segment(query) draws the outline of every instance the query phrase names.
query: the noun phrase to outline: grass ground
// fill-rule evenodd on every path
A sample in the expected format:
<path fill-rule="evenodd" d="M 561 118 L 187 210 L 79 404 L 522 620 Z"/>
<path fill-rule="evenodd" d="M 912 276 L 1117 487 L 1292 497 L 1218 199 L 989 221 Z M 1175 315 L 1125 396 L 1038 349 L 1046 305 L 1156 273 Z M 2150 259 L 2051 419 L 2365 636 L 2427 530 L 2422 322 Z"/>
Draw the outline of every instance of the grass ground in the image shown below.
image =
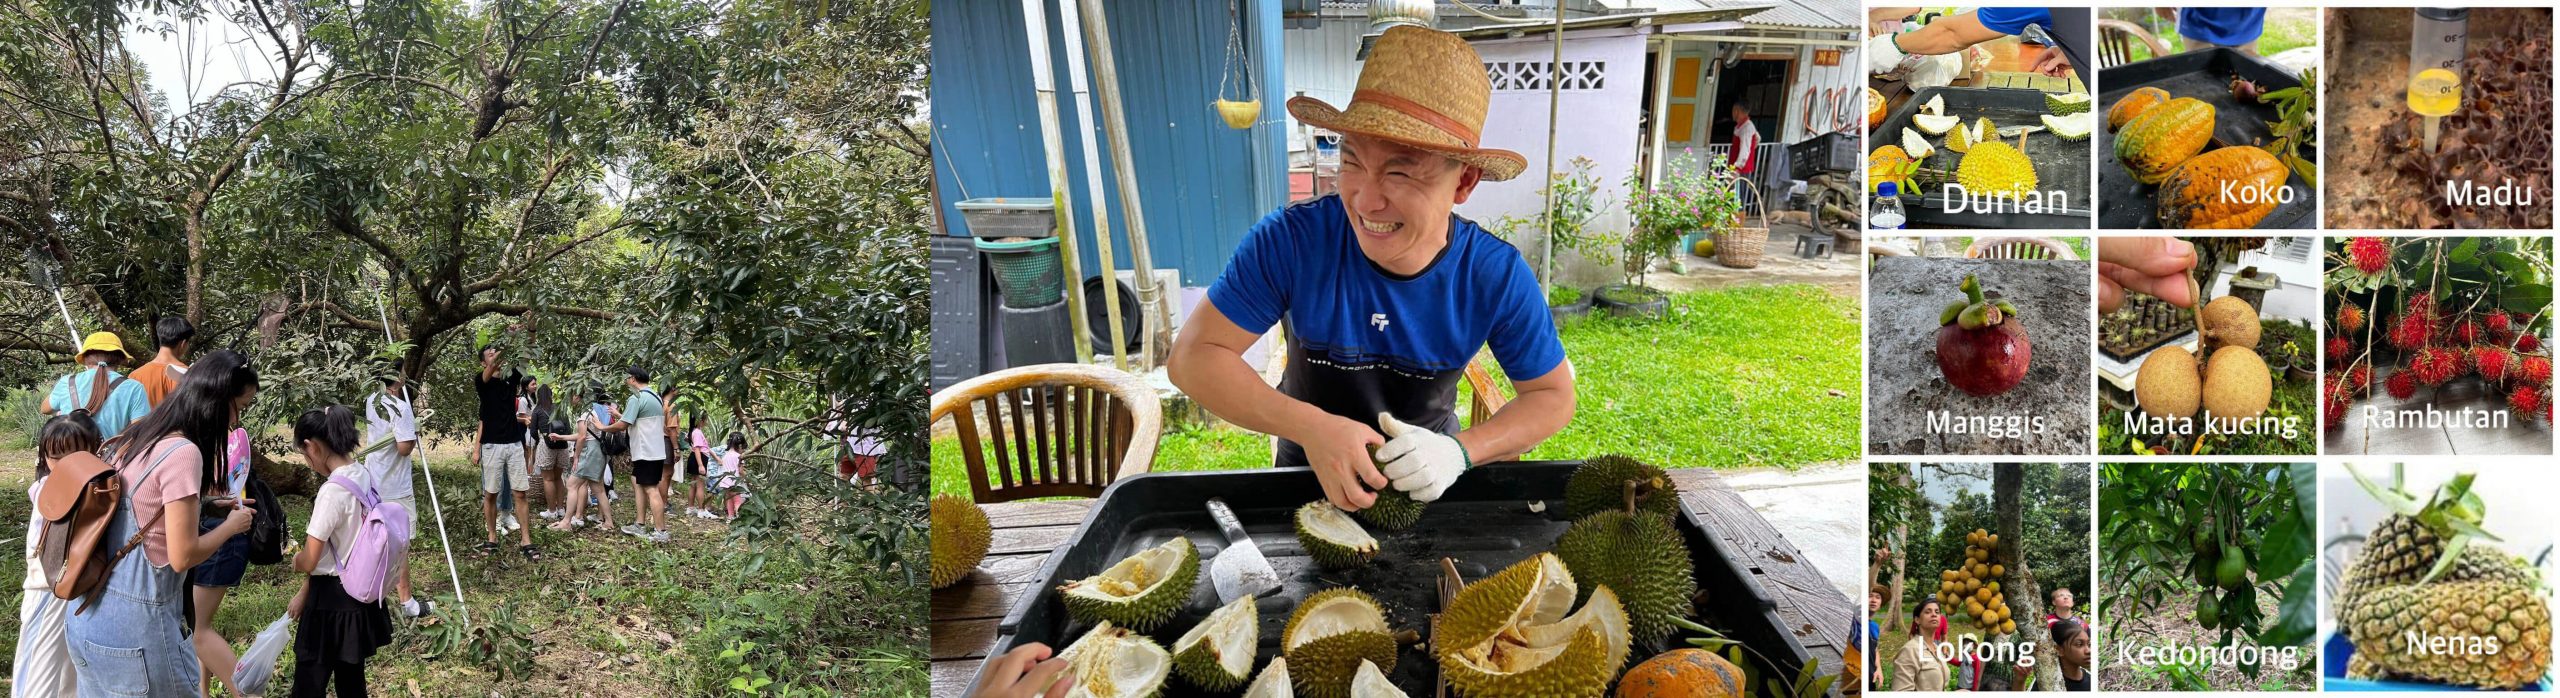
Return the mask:
<path fill-rule="evenodd" d="M 1676 294 L 1669 318 L 1646 320 L 1592 316 L 1560 327 L 1561 338 L 1576 369 L 1578 407 L 1572 424 L 1527 456 L 1531 459 L 1573 459 L 1618 452 L 1669 467 L 1793 466 L 1858 458 L 1860 369 L 1857 348 L 1861 318 L 1856 296 L 1840 296 L 1809 285 L 1734 288 Z M 1269 437 L 1225 426 L 1178 429 L 1161 439 L 1155 464 L 1160 471 L 1262 468 L 1269 463 Z M 954 441 L 945 437 L 933 443 L 934 492 L 966 496 L 970 489 Z"/>
<path fill-rule="evenodd" d="M 796 681 L 837 687 L 819 694 L 922 695 L 923 595 L 902 578 L 855 574 L 831 562 L 793 557 L 743 561 L 723 522 L 669 515 L 674 541 L 657 546 L 617 532 L 558 533 L 537 526 L 533 536 L 544 558 L 529 563 L 509 546 L 493 557 L 472 551 L 478 526 L 477 473 L 457 441 L 430 438 L 427 453 L 472 619 L 486 626 L 502 605 L 530 644 L 530 670 L 507 675 L 444 648 L 432 625 L 397 621 L 394 645 L 378 652 L 367 669 L 373 691 L 382 695 L 692 696 L 718 694 L 739 673 L 780 683 Z M 281 615 L 302 580 L 288 565 L 252 566 L 242 585 L 229 593 L 213 626 L 244 651 L 257 631 Z M 442 597 L 439 623 L 460 621 L 433 516 L 422 511 L 411 553 L 417 595 Z M 830 648 L 826 656 L 762 657 L 749 648 L 740 661 L 721 657 L 741 636 L 764 637 L 766 656 L 782 644 L 836 644 L 848 633 L 870 638 L 868 644 Z M 31 479 L 34 455 L 19 434 L 0 434 L 0 488 L 22 493 Z M 0 495 L 0 521 L 21 522 L 29 515 L 25 498 Z M 298 530 L 312 502 L 302 495 L 281 496 Z M 0 565 L 0 576 L 15 580 L 23 574 L 23 560 L 10 554 Z M 0 637 L 16 638 L 16 615 L 0 616 Z M 631 514 L 630 481 L 625 478 L 619 520 Z M 428 507 L 426 482 L 419 482 L 419 503 Z M 290 650 L 279 680 L 289 682 Z M 9 547 L 21 546 L 12 523 Z M 786 672 L 768 668 L 779 662 L 793 668 Z"/>

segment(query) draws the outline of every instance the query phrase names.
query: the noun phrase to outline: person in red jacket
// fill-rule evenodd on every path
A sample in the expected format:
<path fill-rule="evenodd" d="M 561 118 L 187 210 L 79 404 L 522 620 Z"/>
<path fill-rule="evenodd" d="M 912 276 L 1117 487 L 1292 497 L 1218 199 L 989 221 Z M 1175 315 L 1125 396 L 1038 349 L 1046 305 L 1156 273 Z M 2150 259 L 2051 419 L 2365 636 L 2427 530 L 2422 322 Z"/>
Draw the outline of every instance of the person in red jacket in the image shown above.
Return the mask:
<path fill-rule="evenodd" d="M 1730 160 L 1734 166 L 1734 171 L 1740 179 L 1751 179 L 1757 164 L 1757 150 L 1763 140 L 1752 121 L 1749 111 L 1742 103 L 1737 102 L 1731 108 L 1731 114 L 1734 124 Z M 1747 210 L 1755 196 L 1753 187 L 1741 187 L 1742 201 Z"/>

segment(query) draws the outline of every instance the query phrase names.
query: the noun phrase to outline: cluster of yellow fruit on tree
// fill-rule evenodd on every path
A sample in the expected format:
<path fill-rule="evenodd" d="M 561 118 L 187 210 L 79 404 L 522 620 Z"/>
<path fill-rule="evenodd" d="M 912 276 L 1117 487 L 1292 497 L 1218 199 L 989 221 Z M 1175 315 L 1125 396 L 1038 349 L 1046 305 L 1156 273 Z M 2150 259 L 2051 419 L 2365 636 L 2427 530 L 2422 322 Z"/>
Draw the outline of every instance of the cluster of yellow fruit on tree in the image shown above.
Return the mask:
<path fill-rule="evenodd" d="M 1994 555 L 1999 537 L 1980 528 L 1967 534 L 1963 560 L 1955 568 L 1942 571 L 1939 600 L 1946 613 L 1972 618 L 1977 627 L 2002 634 L 2014 634 L 2016 625 L 2001 589 L 2007 567 Z"/>

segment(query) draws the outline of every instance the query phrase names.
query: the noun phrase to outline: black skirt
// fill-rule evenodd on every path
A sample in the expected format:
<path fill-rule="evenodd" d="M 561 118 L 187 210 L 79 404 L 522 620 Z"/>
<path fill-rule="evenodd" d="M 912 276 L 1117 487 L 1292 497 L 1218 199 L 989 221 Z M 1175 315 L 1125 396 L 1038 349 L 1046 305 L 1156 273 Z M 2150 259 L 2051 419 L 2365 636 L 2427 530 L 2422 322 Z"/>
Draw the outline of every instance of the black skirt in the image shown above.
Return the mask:
<path fill-rule="evenodd" d="M 380 648 L 391 643 L 393 629 L 388 609 L 381 604 L 360 602 L 349 596 L 336 575 L 314 575 L 309 578 L 309 591 L 297 628 L 294 648 L 297 659 L 328 659 L 348 664 L 363 664 Z"/>

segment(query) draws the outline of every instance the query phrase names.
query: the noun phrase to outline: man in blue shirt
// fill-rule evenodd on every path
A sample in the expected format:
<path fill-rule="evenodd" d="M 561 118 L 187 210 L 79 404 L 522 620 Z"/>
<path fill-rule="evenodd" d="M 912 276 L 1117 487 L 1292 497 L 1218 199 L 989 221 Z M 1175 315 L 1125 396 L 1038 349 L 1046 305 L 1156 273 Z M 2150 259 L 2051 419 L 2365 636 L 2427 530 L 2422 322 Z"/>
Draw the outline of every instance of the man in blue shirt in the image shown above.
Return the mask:
<path fill-rule="evenodd" d="M 2266 7 L 2189 7 L 2176 9 L 2175 18 L 2177 34 L 2185 40 L 2185 52 L 2201 51 L 2216 48 L 2232 48 L 2251 55 L 2257 55 L 2257 43 L 2263 33 Z"/>
<path fill-rule="evenodd" d="M 1422 501 L 1433 501 L 1472 464 L 1513 459 L 1563 428 L 1574 411 L 1573 377 L 1537 281 L 1518 250 L 1451 211 L 1483 180 L 1510 180 L 1527 165 L 1518 153 L 1480 147 L 1490 88 L 1481 60 L 1463 38 L 1409 25 L 1388 30 L 1374 46 L 1349 105 L 1343 110 L 1305 96 L 1290 101 L 1290 113 L 1307 123 L 1343 134 L 1339 193 L 1275 211 L 1253 227 L 1185 325 L 1167 362 L 1171 380 L 1205 409 L 1241 427 L 1278 436 L 1275 467 L 1311 467 L 1333 505 L 1353 511 L 1373 505 L 1376 491 L 1392 486 Z M 1469 361 L 1487 344 L 1518 393 L 1495 417 L 1461 430 L 1454 410 L 1456 391 Z M 1242 359 L 1244 351 L 1276 323 L 1288 327 L 1288 364 L 1276 389 Z"/>
<path fill-rule="evenodd" d="M 151 406 L 144 386 L 112 370 L 131 358 L 121 346 L 120 337 L 110 332 L 96 332 L 84 339 L 78 361 L 81 368 L 56 380 L 40 412 L 45 415 L 65 414 L 90 407 L 93 396 L 104 395 L 91 415 L 102 438 L 113 438 L 124 428 L 147 413 Z"/>
<path fill-rule="evenodd" d="M 1928 22 L 1917 30 L 1901 33 L 1886 32 L 1870 37 L 1866 49 L 1870 74 L 1881 74 L 1893 70 L 1908 55 L 1944 55 L 2005 37 L 2021 35 L 2030 24 L 2042 27 L 2055 41 L 2065 43 L 2041 54 L 2028 71 L 2056 77 L 2074 73 L 2086 79 L 2091 73 L 2088 66 L 2079 64 L 2088 54 L 2091 27 L 2088 8 L 2067 8 L 2059 12 L 2046 8 L 1985 7 Z M 1919 7 L 1881 7 L 1867 10 L 1871 27 L 1898 22 L 1921 11 Z"/>

